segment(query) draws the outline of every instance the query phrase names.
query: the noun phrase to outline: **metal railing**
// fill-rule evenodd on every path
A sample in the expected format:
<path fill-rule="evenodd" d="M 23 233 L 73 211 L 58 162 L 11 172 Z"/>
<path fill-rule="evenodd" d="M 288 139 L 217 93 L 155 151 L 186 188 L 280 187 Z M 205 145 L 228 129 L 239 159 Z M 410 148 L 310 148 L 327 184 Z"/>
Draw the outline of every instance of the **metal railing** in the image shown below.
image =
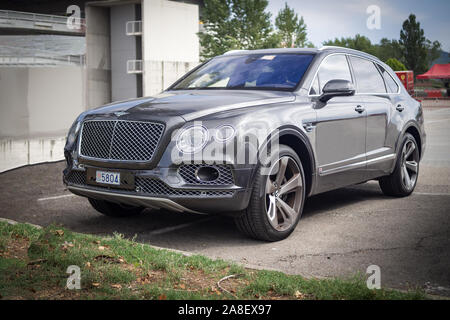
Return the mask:
<path fill-rule="evenodd" d="M 84 32 L 86 24 L 84 19 L 80 18 L 80 30 L 72 29 L 67 28 L 67 21 L 68 17 L 62 16 L 35 13 L 14 11 L 8 10 L 0 10 L 0 26 L 4 25 L 13 24 L 13 23 L 20 27 L 27 28 L 30 26 L 26 23 L 31 23 L 37 28 L 50 28 L 55 25 L 58 25 L 60 28 L 67 29 L 67 31 L 76 32 Z M 24 22 L 22 25 L 17 25 L 21 23 L 19 22 Z"/>
<path fill-rule="evenodd" d="M 126 35 L 142 35 L 142 21 L 128 21 L 126 24 Z"/>
<path fill-rule="evenodd" d="M 67 55 L 65 56 L 0 56 L 0 66 L 18 66 L 55 65 L 84 65 L 85 61 L 85 55 Z"/>

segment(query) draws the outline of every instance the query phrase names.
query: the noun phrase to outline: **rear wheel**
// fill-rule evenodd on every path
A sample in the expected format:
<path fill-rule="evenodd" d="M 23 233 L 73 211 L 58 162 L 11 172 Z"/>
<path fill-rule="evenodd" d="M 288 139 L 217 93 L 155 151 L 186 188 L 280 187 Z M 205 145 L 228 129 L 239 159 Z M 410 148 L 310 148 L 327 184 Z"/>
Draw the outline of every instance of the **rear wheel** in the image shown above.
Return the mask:
<path fill-rule="evenodd" d="M 143 211 L 143 207 L 137 207 L 121 204 L 119 204 L 103 200 L 94 199 L 89 197 L 88 199 L 93 208 L 104 215 L 112 217 L 124 217 L 136 215 Z"/>
<path fill-rule="evenodd" d="M 305 180 L 303 168 L 300 159 L 293 149 L 287 146 L 281 145 L 279 154 L 271 162 L 271 166 L 266 175 L 261 169 L 267 169 L 260 167 L 256 175 L 250 203 L 244 214 L 234 219 L 239 230 L 250 237 L 261 240 L 270 241 L 278 241 L 284 239 L 290 235 L 295 228 L 300 218 L 303 208 L 305 197 Z"/>
<path fill-rule="evenodd" d="M 418 146 L 416 140 L 411 134 L 407 133 L 404 137 L 402 143 L 397 159 L 396 165 L 393 173 L 390 175 L 379 179 L 379 185 L 384 194 L 391 196 L 402 197 L 410 195 L 416 186 L 419 173 L 419 167 L 420 155 Z"/>

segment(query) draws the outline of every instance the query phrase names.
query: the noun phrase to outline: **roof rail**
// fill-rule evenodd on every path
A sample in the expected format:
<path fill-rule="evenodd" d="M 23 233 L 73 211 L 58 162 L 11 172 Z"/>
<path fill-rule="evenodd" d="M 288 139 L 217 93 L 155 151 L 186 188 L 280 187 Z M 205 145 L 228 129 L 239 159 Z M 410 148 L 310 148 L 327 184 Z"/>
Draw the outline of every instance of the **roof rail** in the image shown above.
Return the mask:
<path fill-rule="evenodd" d="M 379 60 L 379 58 L 375 56 L 365 52 L 349 48 L 338 46 L 323 46 L 317 50 L 323 51 L 321 50 L 332 49 L 342 49 L 357 53 L 361 54 L 361 53 L 371 57 L 374 59 Z"/>
<path fill-rule="evenodd" d="M 243 52 L 247 52 L 248 50 L 239 49 L 237 50 L 231 50 L 224 53 L 223 55 L 226 55 L 234 53 Z"/>

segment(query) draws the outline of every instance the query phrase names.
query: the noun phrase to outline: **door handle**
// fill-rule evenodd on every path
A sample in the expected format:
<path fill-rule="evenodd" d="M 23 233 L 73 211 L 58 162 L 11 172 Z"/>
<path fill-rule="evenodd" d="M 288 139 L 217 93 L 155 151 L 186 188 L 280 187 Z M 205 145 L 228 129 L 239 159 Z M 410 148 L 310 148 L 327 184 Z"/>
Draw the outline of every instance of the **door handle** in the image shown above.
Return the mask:
<path fill-rule="evenodd" d="M 399 104 L 398 106 L 397 104 L 396 110 L 400 112 L 401 112 L 405 109 L 404 108 L 403 106 Z"/>
<path fill-rule="evenodd" d="M 359 105 L 355 108 L 356 113 L 357 112 L 360 113 L 364 112 L 365 108 L 363 106 Z"/>

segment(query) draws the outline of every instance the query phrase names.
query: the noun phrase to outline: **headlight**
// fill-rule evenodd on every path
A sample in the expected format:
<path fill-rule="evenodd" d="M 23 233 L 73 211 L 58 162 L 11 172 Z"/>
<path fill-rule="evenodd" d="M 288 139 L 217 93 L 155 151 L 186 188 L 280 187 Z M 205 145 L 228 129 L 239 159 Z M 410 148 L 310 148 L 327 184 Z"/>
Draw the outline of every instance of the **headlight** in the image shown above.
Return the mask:
<path fill-rule="evenodd" d="M 81 127 L 81 123 L 80 118 L 77 118 L 75 121 L 72 125 L 70 129 L 67 137 L 66 146 L 68 146 L 72 145 L 75 141 L 77 137 L 79 131 Z"/>
<path fill-rule="evenodd" d="M 204 127 L 200 125 L 194 125 L 183 130 L 177 139 L 177 143 L 176 143 L 178 150 L 184 153 L 194 153 L 199 151 L 203 149 L 208 141 L 209 135 L 208 130 Z"/>
<path fill-rule="evenodd" d="M 233 126 L 229 125 L 221 125 L 223 126 L 219 126 L 216 130 L 215 136 L 215 140 L 219 142 L 224 142 L 229 140 L 233 138 L 235 134 L 235 130 Z"/>

